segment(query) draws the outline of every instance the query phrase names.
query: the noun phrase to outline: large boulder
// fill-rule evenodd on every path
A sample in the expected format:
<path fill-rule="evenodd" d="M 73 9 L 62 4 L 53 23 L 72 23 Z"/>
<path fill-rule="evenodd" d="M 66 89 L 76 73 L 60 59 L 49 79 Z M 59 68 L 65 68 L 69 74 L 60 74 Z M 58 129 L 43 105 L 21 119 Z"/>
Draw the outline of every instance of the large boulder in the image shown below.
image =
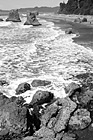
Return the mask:
<path fill-rule="evenodd" d="M 81 92 L 81 88 L 80 85 L 77 84 L 73 82 L 71 83 L 67 86 L 65 87 L 66 95 L 67 93 L 69 97 L 76 93 L 77 92 L 81 93 L 79 92 Z"/>
<path fill-rule="evenodd" d="M 73 130 L 80 130 L 84 129 L 91 123 L 90 112 L 85 109 L 79 109 L 75 111 L 74 114 L 70 119 L 69 124 L 69 128 Z"/>
<path fill-rule="evenodd" d="M 60 99 L 59 100 L 57 103 L 59 105 L 63 107 L 59 110 L 59 111 L 56 118 L 57 118 L 57 120 L 55 124 L 54 129 L 55 133 L 57 133 L 62 131 L 66 129 L 67 124 L 71 115 L 71 113 L 73 113 L 77 106 L 75 102 L 71 101 L 70 98 L 65 98 L 63 99 L 64 98 Z"/>
<path fill-rule="evenodd" d="M 8 135 L 7 140 L 10 134 L 11 137 L 13 137 L 13 134 L 18 135 L 22 136 L 20 135 L 25 132 L 27 127 L 27 111 L 26 107 L 22 104 L 21 105 L 21 101 L 22 99 L 18 97 L 18 99 L 17 97 L 14 101 L 10 100 L 8 102 L 6 101 L 4 105 L 0 106 L 0 131 L 2 135 L 0 135 L 0 137 L 4 137 L 2 136 L 5 135 L 3 136 Z M 8 133 L 7 131 L 8 129 Z"/>
<path fill-rule="evenodd" d="M 21 22 L 21 20 L 19 16 L 18 10 L 11 10 L 9 13 L 9 15 L 7 19 L 5 20 L 8 21 L 17 22 Z"/>
<path fill-rule="evenodd" d="M 38 20 L 37 21 L 36 14 L 35 13 L 29 12 L 27 15 L 27 19 L 25 23 L 23 24 L 26 25 L 30 25 L 37 26 L 41 25 Z"/>
<path fill-rule="evenodd" d="M 51 81 L 42 80 L 36 79 L 32 81 L 31 85 L 34 87 L 42 86 L 46 86 L 51 84 Z"/>
<path fill-rule="evenodd" d="M 22 93 L 26 92 L 26 91 L 31 89 L 30 84 L 26 83 L 26 82 L 19 84 L 16 90 L 16 95 L 22 94 Z"/>
<path fill-rule="evenodd" d="M 87 18 L 83 18 L 82 21 L 83 22 L 87 22 Z"/>
<path fill-rule="evenodd" d="M 32 100 L 30 104 L 31 105 L 33 106 L 35 104 L 40 105 L 46 103 L 48 103 L 53 99 L 54 95 L 53 93 L 46 91 L 39 90 L 37 91 L 36 92 L 33 96 Z"/>
<path fill-rule="evenodd" d="M 52 116 L 55 116 L 57 113 L 58 112 L 58 109 L 59 109 L 57 105 L 54 105 L 53 104 L 47 107 L 47 109 L 44 111 L 44 114 L 42 115 L 42 117 L 41 117 L 41 123 L 42 125 L 46 126 L 47 124 L 48 123 L 48 127 L 53 127 L 53 122 L 55 122 L 56 119 L 55 118 L 52 118 Z M 50 122 L 49 121 L 50 121 Z M 49 122 L 49 123 L 48 122 Z"/>
<path fill-rule="evenodd" d="M 87 106 L 92 99 L 93 101 L 93 91 L 88 90 L 78 95 L 77 98 L 80 105 L 81 103 L 81 106 L 86 107 L 87 107 Z"/>

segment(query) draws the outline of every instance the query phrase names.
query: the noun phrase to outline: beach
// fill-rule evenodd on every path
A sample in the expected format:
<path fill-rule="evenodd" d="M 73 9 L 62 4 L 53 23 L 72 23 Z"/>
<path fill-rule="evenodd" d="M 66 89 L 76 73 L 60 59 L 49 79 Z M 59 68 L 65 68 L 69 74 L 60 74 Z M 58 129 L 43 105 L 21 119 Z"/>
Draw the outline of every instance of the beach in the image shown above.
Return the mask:
<path fill-rule="evenodd" d="M 66 30 L 67 28 L 71 28 L 76 32 L 74 33 L 79 34 L 81 35 L 75 38 L 72 39 L 77 43 L 86 47 L 93 48 L 92 45 L 93 47 L 93 16 L 81 15 L 72 15 L 74 14 L 70 15 L 66 15 L 62 14 L 58 15 L 50 14 L 50 16 L 47 16 L 47 15 L 44 17 L 42 18 L 45 18 L 50 21 L 53 21 L 55 24 L 56 25 L 60 27 L 61 27 L 62 30 Z M 75 18 L 76 20 L 77 18 L 84 19 L 82 18 L 87 18 L 87 22 L 83 22 L 79 23 L 80 22 L 74 22 Z"/>
<path fill-rule="evenodd" d="M 93 34 L 92 30 L 92 23 L 90 27 L 89 23 L 74 23 L 74 19 L 79 16 L 63 15 L 55 15 L 50 13 L 46 14 L 40 14 L 37 18 L 41 26 L 24 25 L 26 18 L 25 16 L 21 16 L 20 21 L 22 22 L 12 22 L 10 21 L 6 22 L 6 16 L 2 17 L 4 21 L 0 23 L 0 92 L 1 114 L 0 121 L 3 122 L 0 137 L 1 138 L 7 134 L 10 137 L 19 138 L 19 136 L 24 140 L 29 140 L 22 137 L 25 136 L 32 136 L 32 139 L 52 140 L 60 138 L 64 140 L 65 138 L 77 140 L 77 135 L 81 135 L 79 140 L 86 140 L 88 137 L 82 138 L 82 136 L 87 130 L 81 133 L 76 131 L 78 130 L 82 130 L 88 127 L 90 137 L 93 129 L 92 114 L 93 112 L 91 108 L 92 104 L 91 102 L 93 95 L 92 93 L 93 89 L 93 51 L 92 46 L 93 42 L 92 38 Z M 70 34 L 68 34 L 65 32 L 68 28 L 72 28 L 74 32 Z M 17 130 L 20 131 L 17 135 Z M 73 130 L 75 130 L 75 134 L 74 135 Z M 13 131 L 14 137 L 12 134 Z M 8 129 L 6 132 L 6 128 Z"/>

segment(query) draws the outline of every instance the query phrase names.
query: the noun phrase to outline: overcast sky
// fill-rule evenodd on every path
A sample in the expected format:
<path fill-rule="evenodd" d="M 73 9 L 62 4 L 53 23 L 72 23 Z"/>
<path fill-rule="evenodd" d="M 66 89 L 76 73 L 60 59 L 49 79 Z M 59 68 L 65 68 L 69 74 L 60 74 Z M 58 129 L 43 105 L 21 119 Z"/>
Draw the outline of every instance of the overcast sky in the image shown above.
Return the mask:
<path fill-rule="evenodd" d="M 21 8 L 32 7 L 39 6 L 37 7 L 43 6 L 47 6 L 51 7 L 58 6 L 60 2 L 65 1 L 65 2 L 68 0 L 0 0 L 0 9 L 4 9 L 9 10 L 7 9 Z"/>

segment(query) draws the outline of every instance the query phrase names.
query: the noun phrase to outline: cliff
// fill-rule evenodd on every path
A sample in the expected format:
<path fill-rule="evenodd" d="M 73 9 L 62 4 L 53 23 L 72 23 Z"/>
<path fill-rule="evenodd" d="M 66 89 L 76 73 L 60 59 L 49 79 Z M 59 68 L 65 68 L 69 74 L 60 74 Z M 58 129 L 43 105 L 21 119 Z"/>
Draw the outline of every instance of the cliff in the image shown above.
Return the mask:
<path fill-rule="evenodd" d="M 63 3 L 60 3 L 60 7 L 58 13 L 61 14 L 63 13 L 68 14 L 74 14 L 89 15 L 93 15 L 93 0 L 68 0 L 67 4 Z"/>

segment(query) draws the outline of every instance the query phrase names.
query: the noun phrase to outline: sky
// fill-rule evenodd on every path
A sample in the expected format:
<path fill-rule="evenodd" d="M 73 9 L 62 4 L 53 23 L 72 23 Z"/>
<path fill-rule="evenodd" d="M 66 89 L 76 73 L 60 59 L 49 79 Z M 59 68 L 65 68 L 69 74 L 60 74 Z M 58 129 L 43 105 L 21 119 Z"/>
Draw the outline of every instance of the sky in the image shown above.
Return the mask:
<path fill-rule="evenodd" d="M 59 5 L 59 3 L 63 1 L 65 2 L 68 0 L 0 0 L 0 9 L 4 10 L 8 10 L 18 8 L 23 8 L 34 7 L 38 6 L 39 7 L 43 6 L 54 7 Z"/>

